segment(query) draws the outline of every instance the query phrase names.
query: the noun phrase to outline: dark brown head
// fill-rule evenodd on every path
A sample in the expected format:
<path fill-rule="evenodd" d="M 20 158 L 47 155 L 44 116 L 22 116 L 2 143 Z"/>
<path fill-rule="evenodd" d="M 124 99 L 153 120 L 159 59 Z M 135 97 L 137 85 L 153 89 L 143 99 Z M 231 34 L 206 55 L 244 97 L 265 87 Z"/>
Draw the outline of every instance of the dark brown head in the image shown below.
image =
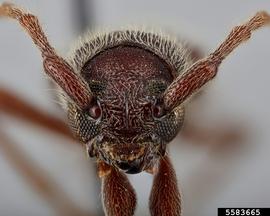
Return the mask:
<path fill-rule="evenodd" d="M 220 64 L 236 47 L 251 37 L 252 32 L 270 23 L 270 15 L 264 11 L 259 11 L 252 18 L 242 25 L 235 27 L 217 49 L 209 55 L 193 64 L 186 53 L 186 49 L 181 42 L 177 44 L 164 37 L 156 34 L 130 30 L 113 32 L 108 34 L 99 35 L 93 38 L 86 37 L 81 43 L 69 62 L 58 55 L 48 41 L 37 19 L 33 14 L 26 13 L 10 3 L 2 3 L 0 7 L 0 15 L 17 20 L 30 36 L 42 54 L 44 68 L 47 75 L 52 78 L 61 89 L 65 99 L 65 103 L 68 113 L 71 127 L 80 139 L 87 144 L 90 156 L 94 156 L 130 173 L 135 173 L 148 168 L 161 156 L 165 153 L 165 145 L 176 135 L 182 124 L 183 118 L 183 103 L 190 97 L 216 76 Z"/>
<path fill-rule="evenodd" d="M 137 173 L 149 168 L 154 164 L 159 157 L 164 155 L 166 150 L 166 144 L 174 138 L 182 125 L 184 112 L 182 107 L 180 106 L 172 110 L 166 110 L 163 101 L 163 94 L 178 72 L 176 67 L 161 56 L 160 57 L 159 52 L 146 45 L 146 43 L 124 40 L 120 43 L 105 47 L 87 60 L 80 69 L 80 74 L 87 83 L 94 97 L 90 105 L 84 110 L 79 109 L 73 104 L 69 104 L 69 117 L 72 126 L 81 140 L 87 144 L 90 157 L 96 157 L 129 173 Z M 156 38 L 156 42 L 161 46 L 165 44 L 160 38 Z M 141 36 L 141 40 L 146 39 Z M 153 40 L 155 35 L 152 34 Z"/>

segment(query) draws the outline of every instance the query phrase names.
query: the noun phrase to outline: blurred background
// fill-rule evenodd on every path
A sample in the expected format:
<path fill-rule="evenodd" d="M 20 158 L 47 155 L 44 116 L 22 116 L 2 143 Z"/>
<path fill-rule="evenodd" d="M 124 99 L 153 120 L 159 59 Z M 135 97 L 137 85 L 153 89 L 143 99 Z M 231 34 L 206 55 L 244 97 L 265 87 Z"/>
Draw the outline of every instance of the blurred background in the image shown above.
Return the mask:
<path fill-rule="evenodd" d="M 270 158 L 270 113 L 269 109 L 270 55 L 270 28 L 265 28 L 256 32 L 248 42 L 240 47 L 224 61 L 215 80 L 193 101 L 187 107 L 186 127 L 183 134 L 181 134 L 170 144 L 169 149 L 183 195 L 183 216 L 215 216 L 218 207 L 270 207 L 270 174 L 269 170 Z M 270 12 L 270 1 L 232 1 L 207 0 L 203 1 L 187 0 L 162 1 L 152 0 L 147 1 L 103 0 L 69 0 L 47 1 L 18 0 L 13 2 L 24 7 L 38 16 L 51 43 L 65 57 L 71 46 L 79 35 L 86 30 L 113 29 L 131 25 L 153 27 L 186 39 L 205 53 L 212 51 L 226 36 L 233 26 L 245 21 L 257 11 L 263 9 Z M 30 159 L 32 164 L 44 175 L 52 181 L 56 188 L 65 191 L 66 197 L 83 212 L 90 212 L 94 215 L 103 215 L 99 189 L 100 185 L 96 177 L 94 161 L 87 158 L 84 148 L 68 139 L 4 114 L 0 112 L 0 142 L 4 142 L 8 136 L 16 148 Z M 15 21 L 0 19 L 0 87 L 7 89 L 45 112 L 64 119 L 65 117 L 53 97 L 53 91 L 43 73 L 40 53 Z M 58 215 L 57 208 L 43 195 L 35 190 L 20 171 L 15 167 L 0 144 L 0 216 L 35 215 L 43 216 Z M 148 216 L 148 199 L 152 181 L 152 175 L 143 173 L 129 176 L 135 187 L 138 197 L 138 207 L 135 215 Z"/>

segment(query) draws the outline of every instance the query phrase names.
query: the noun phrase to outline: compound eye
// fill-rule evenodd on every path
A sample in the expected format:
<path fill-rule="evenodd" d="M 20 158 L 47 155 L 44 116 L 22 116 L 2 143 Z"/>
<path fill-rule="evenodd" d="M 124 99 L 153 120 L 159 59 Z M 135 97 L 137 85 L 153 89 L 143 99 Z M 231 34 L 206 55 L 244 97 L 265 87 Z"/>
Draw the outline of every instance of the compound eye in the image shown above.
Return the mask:
<path fill-rule="evenodd" d="M 163 104 L 156 104 L 152 106 L 152 113 L 154 118 L 162 118 L 160 117 L 164 116 L 165 112 L 164 114 L 164 109 L 162 105 Z"/>
<path fill-rule="evenodd" d="M 99 103 L 96 101 L 93 103 L 92 103 L 88 111 L 89 115 L 92 119 L 96 120 L 100 118 L 102 114 L 102 110 Z"/>

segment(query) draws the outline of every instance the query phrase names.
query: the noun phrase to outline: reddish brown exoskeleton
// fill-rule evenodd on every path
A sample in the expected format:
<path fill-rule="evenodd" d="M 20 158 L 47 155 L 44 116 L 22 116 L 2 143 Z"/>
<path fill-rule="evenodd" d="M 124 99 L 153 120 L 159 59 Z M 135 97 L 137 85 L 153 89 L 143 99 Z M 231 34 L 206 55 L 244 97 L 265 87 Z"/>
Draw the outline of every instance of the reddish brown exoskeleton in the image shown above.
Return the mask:
<path fill-rule="evenodd" d="M 137 30 L 129 30 L 117 31 L 84 38 L 68 60 L 58 56 L 55 50 L 49 43 L 36 17 L 19 9 L 11 4 L 1 4 L 0 9 L 0 15 L 16 19 L 31 37 L 41 52 L 45 71 L 61 89 L 63 96 L 63 106 L 68 116 L 70 126 L 77 138 L 86 145 L 89 156 L 97 158 L 99 174 L 102 180 L 102 193 L 104 209 L 106 215 L 130 216 L 134 214 L 136 203 L 135 193 L 127 178 L 125 173 L 134 174 L 143 171 L 154 173 L 154 181 L 149 204 L 151 215 L 181 215 L 181 201 L 175 173 L 166 151 L 166 146 L 177 134 L 183 123 L 185 101 L 216 76 L 220 64 L 238 45 L 250 38 L 253 31 L 270 23 L 270 16 L 265 12 L 259 12 L 246 23 L 234 28 L 222 44 L 213 52 L 205 58 L 195 62 L 189 57 L 190 50 L 180 42 L 176 43 L 168 38 L 154 33 Z"/>

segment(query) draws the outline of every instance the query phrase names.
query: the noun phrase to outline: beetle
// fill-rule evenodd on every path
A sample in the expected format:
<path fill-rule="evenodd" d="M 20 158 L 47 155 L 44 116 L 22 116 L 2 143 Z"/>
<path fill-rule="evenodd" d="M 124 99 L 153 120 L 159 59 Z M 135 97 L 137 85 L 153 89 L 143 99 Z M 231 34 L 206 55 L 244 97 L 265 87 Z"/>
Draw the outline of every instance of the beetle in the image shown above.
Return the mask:
<path fill-rule="evenodd" d="M 184 117 L 184 108 L 186 101 L 206 84 L 216 76 L 220 64 L 238 45 L 250 38 L 252 31 L 270 23 L 270 17 L 266 12 L 260 11 L 245 24 L 235 27 L 221 45 L 213 52 L 201 60 L 194 62 L 188 55 L 188 48 L 154 32 L 146 32 L 139 30 L 124 30 L 101 34 L 90 38 L 86 36 L 75 50 L 71 58 L 66 60 L 58 55 L 55 50 L 49 43 L 36 17 L 10 4 L 5 3 L 0 6 L 0 15 L 16 19 L 23 27 L 31 37 L 41 52 L 43 59 L 44 70 L 56 83 L 62 93 L 62 103 L 68 117 L 70 127 L 77 138 L 85 144 L 89 156 L 97 159 L 99 175 L 102 181 L 102 190 L 104 210 L 107 215 L 133 215 L 136 207 L 136 195 L 125 174 L 134 174 L 143 171 L 153 172 L 154 180 L 150 198 L 150 211 L 152 215 L 181 215 L 181 199 L 174 170 L 166 150 L 166 146 L 177 134 L 183 125 Z"/>

